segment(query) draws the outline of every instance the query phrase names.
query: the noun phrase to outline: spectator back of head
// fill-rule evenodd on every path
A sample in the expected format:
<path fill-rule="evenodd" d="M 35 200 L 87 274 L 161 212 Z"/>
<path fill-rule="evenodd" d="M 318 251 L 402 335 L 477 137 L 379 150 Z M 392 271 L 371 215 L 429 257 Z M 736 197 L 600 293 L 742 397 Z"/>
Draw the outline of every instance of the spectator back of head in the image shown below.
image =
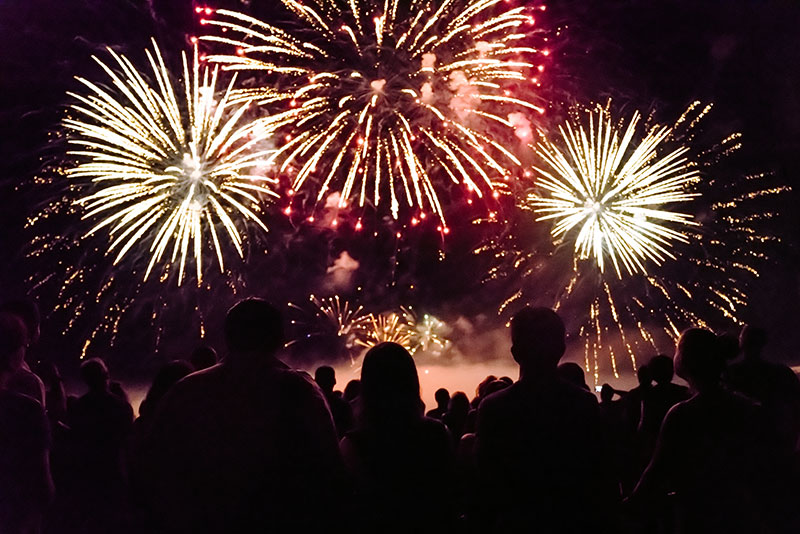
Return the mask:
<path fill-rule="evenodd" d="M 420 386 L 416 366 L 408 351 L 396 343 L 381 343 L 371 348 L 364 357 L 362 368 L 361 381 L 362 389 L 361 396 L 366 415 L 375 422 L 389 422 L 393 419 L 413 419 L 421 416 L 423 407 L 420 395 Z"/>
<path fill-rule="evenodd" d="M 235 359 L 244 354 L 274 355 L 282 346 L 284 339 L 284 333 L 281 314 L 275 307 L 263 300 L 254 298 L 239 302 L 230 309 L 225 320 L 225 336 L 230 355 Z"/>
<path fill-rule="evenodd" d="M 645 364 L 639 366 L 636 372 L 638 382 L 640 386 L 649 386 L 652 381 L 652 374 L 649 367 Z"/>
<path fill-rule="evenodd" d="M 517 362 L 523 367 L 529 366 L 544 369 L 555 369 L 566 348 L 565 339 L 565 327 L 563 321 L 552 309 L 541 307 L 527 307 L 515 314 L 511 321 L 512 354 Z"/>
<path fill-rule="evenodd" d="M 192 366 L 196 371 L 208 368 L 217 364 L 218 360 L 216 351 L 211 346 L 203 345 L 195 349 L 192 353 L 189 360 Z"/>
<path fill-rule="evenodd" d="M 758 357 L 767 343 L 767 332 L 762 328 L 751 325 L 745 325 L 740 333 L 739 342 L 740 347 L 746 356 Z"/>
<path fill-rule="evenodd" d="M 715 385 L 718 383 L 725 364 L 724 359 L 719 350 L 717 338 L 713 332 L 699 328 L 691 328 L 682 333 L 677 344 L 675 362 L 678 375 L 686 380 L 699 389 Z"/>
<path fill-rule="evenodd" d="M 102 391 L 108 388 L 109 374 L 106 364 L 101 359 L 97 358 L 91 358 L 82 363 L 80 370 L 82 378 L 90 391 Z"/>
<path fill-rule="evenodd" d="M 344 390 L 343 397 L 345 401 L 351 402 L 358 398 L 361 393 L 361 383 L 359 379 L 351 379 L 347 384 Z"/>
<path fill-rule="evenodd" d="M 27 337 L 26 329 L 21 319 L 14 314 L 6 312 L 0 312 L 0 374 L 3 374 L 15 371 L 21 363 L 24 353 L 24 348 Z"/>
<path fill-rule="evenodd" d="M 315 370 L 315 381 L 324 392 L 331 392 L 336 384 L 335 371 L 332 367 L 327 365 L 325 366 L 321 366 Z"/>
<path fill-rule="evenodd" d="M 0 307 L 0 312 L 6 312 L 17 316 L 22 322 L 27 332 L 28 339 L 27 344 L 32 344 L 38 341 L 40 326 L 40 315 L 37 305 L 32 300 L 26 299 L 20 299 L 16 300 L 11 300 L 4 303 Z"/>
<path fill-rule="evenodd" d="M 672 358 L 663 354 L 652 357 L 647 365 L 652 379 L 658 384 L 666 384 L 671 382 L 674 376 L 674 364 Z"/>
<path fill-rule="evenodd" d="M 582 389 L 588 390 L 588 386 L 586 383 L 584 370 L 581 366 L 574 362 L 566 362 L 558 366 L 558 374 L 561 379 L 562 380 Z"/>
<path fill-rule="evenodd" d="M 613 387 L 609 384 L 606 383 L 601 386 L 600 397 L 602 402 L 607 403 L 612 401 L 615 391 Z"/>
<path fill-rule="evenodd" d="M 437 406 L 442 407 L 446 409 L 450 401 L 450 396 L 449 391 L 445 388 L 440 388 L 436 390 L 434 396 L 436 403 L 437 401 Z"/>

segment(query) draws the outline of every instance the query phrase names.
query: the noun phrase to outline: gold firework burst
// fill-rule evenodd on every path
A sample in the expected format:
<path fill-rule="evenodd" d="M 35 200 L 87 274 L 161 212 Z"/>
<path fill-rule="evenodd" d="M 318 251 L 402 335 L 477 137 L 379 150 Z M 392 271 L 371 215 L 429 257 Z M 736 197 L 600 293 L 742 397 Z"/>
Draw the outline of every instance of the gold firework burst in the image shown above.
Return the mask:
<path fill-rule="evenodd" d="M 594 111 L 587 111 L 584 121 L 574 125 L 569 122 L 559 128 L 560 138 L 554 141 L 544 136 L 535 148 L 542 165 L 536 167 L 538 191 L 528 195 L 522 206 L 539 214 L 538 221 L 553 220 L 552 236 L 573 240 L 576 254 L 582 259 L 593 258 L 603 272 L 607 256 L 620 277 L 623 267 L 628 274 L 646 272 L 645 263 L 648 259 L 660 265 L 666 258 L 676 258 L 670 249 L 675 241 L 686 244 L 688 237 L 681 231 L 684 227 L 694 225 L 691 215 L 674 210 L 675 204 L 689 201 L 697 195 L 691 188 L 699 178 L 697 167 L 687 157 L 688 147 L 682 146 L 664 150 L 664 142 L 672 135 L 672 127 L 654 126 L 642 136 L 638 135 L 640 115 L 636 112 L 625 127 L 617 128 L 607 108 L 598 106 Z"/>
<path fill-rule="evenodd" d="M 109 49 L 113 62 L 110 66 L 99 59 L 94 58 L 108 76 L 108 86 L 78 77 L 86 94 L 69 93 L 77 101 L 70 106 L 70 116 L 63 121 L 76 163 L 66 173 L 82 195 L 75 202 L 86 220 L 96 221 L 85 237 L 107 230 L 109 238 L 107 252 L 115 254 L 115 265 L 134 250 L 145 249 L 149 255 L 144 276 L 145 281 L 158 263 L 178 264 L 178 286 L 182 283 L 188 258 L 194 255 L 198 284 L 202 279 L 202 252 L 209 244 L 215 251 L 220 270 L 224 271 L 224 247 L 222 238 L 226 236 L 241 258 L 247 222 L 252 222 L 262 230 L 268 230 L 259 217 L 260 205 L 275 194 L 271 187 L 275 180 L 254 174 L 273 151 L 266 148 L 271 132 L 265 120 L 247 120 L 248 100 L 233 102 L 234 80 L 218 95 L 219 68 L 200 67 L 196 48 L 191 64 L 184 53 L 182 79 L 175 82 L 154 40 L 152 51 L 146 51 L 152 77 L 149 81 L 128 59 Z"/>

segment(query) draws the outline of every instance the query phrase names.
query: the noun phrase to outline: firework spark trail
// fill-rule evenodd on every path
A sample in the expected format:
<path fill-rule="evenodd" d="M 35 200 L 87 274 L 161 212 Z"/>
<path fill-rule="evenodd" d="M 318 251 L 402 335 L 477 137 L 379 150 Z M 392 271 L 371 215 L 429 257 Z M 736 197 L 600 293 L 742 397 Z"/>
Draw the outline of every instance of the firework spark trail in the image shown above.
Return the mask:
<path fill-rule="evenodd" d="M 444 225 L 445 217 L 440 196 L 443 181 L 461 185 L 481 198 L 494 189 L 496 182 L 509 179 L 509 168 L 521 165 L 519 160 L 500 140 L 528 135 L 531 127 L 524 113 L 542 113 L 543 108 L 524 96 L 544 67 L 532 62 L 535 57 L 549 52 L 527 45 L 533 20 L 529 7 L 507 7 L 502 0 L 413 0 L 407 8 L 398 0 L 375 1 L 371 0 L 314 0 L 302 4 L 294 0 L 281 1 L 296 18 L 296 24 L 288 31 L 240 13 L 219 9 L 212 19 L 200 21 L 224 31 L 224 36 L 207 35 L 200 39 L 236 48 L 236 54 L 210 55 L 208 59 L 228 69 L 275 77 L 291 87 L 284 96 L 268 87 L 242 90 L 238 94 L 277 111 L 270 116 L 273 126 L 287 132 L 287 142 L 272 158 L 284 173 L 296 166 L 293 189 L 317 182 L 317 202 L 325 198 L 332 189 L 341 193 L 341 204 L 379 205 L 387 195 L 391 213 L 396 220 L 402 206 L 432 212 Z"/>
<path fill-rule="evenodd" d="M 550 243 L 522 244 L 512 230 L 476 249 L 475 254 L 491 253 L 495 261 L 487 279 L 521 279 L 522 288 L 514 284 L 513 293 L 500 307 L 501 313 L 509 313 L 528 303 L 552 306 L 568 319 L 574 318 L 572 327 L 582 341 L 586 370 L 599 381 L 602 355 L 608 355 L 612 374 L 619 376 L 618 356 L 626 353 L 635 371 L 637 355 L 661 353 L 688 325 L 711 328 L 737 326 L 747 303 L 747 289 L 769 257 L 770 248 L 781 241 L 763 225 L 778 215 L 775 202 L 789 187 L 771 184 L 768 174 L 731 177 L 720 171 L 719 161 L 739 148 L 741 139 L 737 133 L 706 149 L 696 147 L 697 127 L 711 109 L 694 102 L 672 127 L 657 126 L 636 131 L 638 114 L 628 123 L 613 121 L 608 106 L 575 115 L 575 120 L 561 127 L 555 139 L 542 138 L 536 147 L 543 163 L 535 168 L 535 189 L 522 200 L 520 216 L 532 211 L 538 220 L 551 221 Z M 608 260 L 615 268 L 611 272 L 603 266 Z"/>
<path fill-rule="evenodd" d="M 270 138 L 271 132 L 266 121 L 246 119 L 249 102 L 241 99 L 233 103 L 234 79 L 220 95 L 216 93 L 220 69 L 200 67 L 196 48 L 191 66 L 184 53 L 181 84 L 175 84 L 157 45 L 153 41 L 153 50 L 146 53 L 153 76 L 149 81 L 128 59 L 109 49 L 113 62 L 111 66 L 94 58 L 108 76 L 109 85 L 105 86 L 83 78 L 77 78 L 87 91 L 83 94 L 69 93 L 77 102 L 70 106 L 70 116 L 63 121 L 77 164 L 67 170 L 67 176 L 83 195 L 75 201 L 85 219 L 96 221 L 84 238 L 107 230 L 109 238 L 107 253 L 114 254 L 115 265 L 134 252 L 146 250 L 149 255 L 144 280 L 162 260 L 165 268 L 177 262 L 177 283 L 181 286 L 189 257 L 194 256 L 198 286 L 203 276 L 202 250 L 212 243 L 220 270 L 224 272 L 224 236 L 242 258 L 247 222 L 252 222 L 264 231 L 268 229 L 259 217 L 261 203 L 276 195 L 271 188 L 274 179 L 247 174 L 263 164 L 272 151 L 259 148 Z"/>

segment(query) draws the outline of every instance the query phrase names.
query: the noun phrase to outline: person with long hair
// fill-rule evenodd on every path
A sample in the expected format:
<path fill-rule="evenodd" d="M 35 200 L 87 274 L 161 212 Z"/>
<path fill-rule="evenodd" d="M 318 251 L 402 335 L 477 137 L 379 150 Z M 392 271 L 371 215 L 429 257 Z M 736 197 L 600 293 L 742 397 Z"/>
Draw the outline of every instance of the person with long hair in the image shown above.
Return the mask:
<path fill-rule="evenodd" d="M 416 366 L 410 354 L 397 343 L 382 343 L 370 349 L 364 358 L 361 377 L 361 413 L 355 429 L 342 438 L 340 446 L 354 482 L 360 518 L 358 522 L 365 532 L 433 532 L 440 533 L 454 531 L 456 516 L 456 499 L 452 492 L 454 477 L 454 461 L 451 439 L 447 430 L 439 421 L 424 417 L 424 409 Z"/>

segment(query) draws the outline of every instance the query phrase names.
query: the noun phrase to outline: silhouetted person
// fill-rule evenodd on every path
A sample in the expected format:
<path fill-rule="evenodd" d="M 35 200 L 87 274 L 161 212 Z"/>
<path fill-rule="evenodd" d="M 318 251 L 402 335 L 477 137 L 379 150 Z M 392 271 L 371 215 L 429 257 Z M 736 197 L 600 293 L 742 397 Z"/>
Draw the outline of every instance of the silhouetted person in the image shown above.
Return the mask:
<path fill-rule="evenodd" d="M 347 384 L 344 390 L 343 395 L 343 399 L 352 404 L 357 401 L 360 395 L 361 391 L 361 384 L 360 380 L 356 379 L 351 379 Z"/>
<path fill-rule="evenodd" d="M 75 473 L 74 486 L 70 488 L 71 505 L 75 513 L 73 520 L 77 528 L 87 532 L 102 532 L 121 528 L 129 520 L 126 516 L 126 486 L 123 449 L 130 432 L 133 420 L 133 411 L 131 405 L 117 394 L 112 392 L 108 369 L 101 359 L 88 359 L 80 366 L 81 376 L 88 389 L 87 393 L 76 400 L 69 414 L 69 422 L 72 432 Z"/>
<path fill-rule="evenodd" d="M 644 439 L 645 446 L 654 443 L 660 429 L 664 417 L 671 407 L 689 397 L 689 392 L 687 388 L 672 382 L 674 375 L 674 365 L 672 359 L 666 355 L 659 355 L 652 358 L 647 366 L 655 383 L 645 394 L 642 401 L 642 414 L 639 429 Z"/>
<path fill-rule="evenodd" d="M 558 376 L 564 381 L 572 384 L 587 391 L 591 391 L 586 382 L 583 368 L 575 362 L 566 362 L 558 366 Z"/>
<path fill-rule="evenodd" d="M 470 409 L 470 403 L 468 398 L 464 392 L 455 392 L 452 396 L 449 402 L 447 411 L 442 420 L 447 427 L 455 443 L 459 442 L 465 431 L 468 420 L 468 416 Z"/>
<path fill-rule="evenodd" d="M 512 354 L 520 366 L 520 378 L 517 383 L 484 399 L 479 408 L 477 436 L 477 457 L 482 493 L 482 530 L 486 532 L 524 532 L 561 533 L 604 531 L 608 528 L 607 516 L 612 512 L 616 488 L 607 473 L 608 459 L 605 454 L 596 398 L 590 393 L 559 378 L 557 366 L 565 350 L 565 327 L 559 316 L 547 308 L 525 308 L 514 316 L 511 322 Z"/>
<path fill-rule="evenodd" d="M 14 300 L 3 303 L 0 307 L 0 311 L 15 315 L 21 320 L 25 328 L 26 334 L 25 344 L 26 348 L 26 353 L 38 342 L 40 334 L 40 318 L 38 309 L 35 303 L 29 300 Z M 28 363 L 24 359 L 15 373 L 9 380 L 7 386 L 9 390 L 27 395 L 37 400 L 45 408 L 45 388 L 42 381 L 31 369 Z"/>
<path fill-rule="evenodd" d="M 636 370 L 638 385 L 626 393 L 624 397 L 627 418 L 631 431 L 637 431 L 641 422 L 642 402 L 645 396 L 652 387 L 652 374 L 650 368 L 646 365 L 642 365 Z"/>
<path fill-rule="evenodd" d="M 739 343 L 744 358 L 740 361 L 732 364 L 727 371 L 727 382 L 733 389 L 758 402 L 764 407 L 766 415 L 778 433 L 778 438 L 785 449 L 793 451 L 797 448 L 800 431 L 800 382 L 794 372 L 786 365 L 766 361 L 763 357 L 763 350 L 767 343 L 767 334 L 765 330 L 752 326 L 745 326 L 741 331 Z"/>
<path fill-rule="evenodd" d="M 751 401 L 728 392 L 721 387 L 719 378 L 725 365 L 715 335 L 707 330 L 695 328 L 684 331 L 678 342 L 675 362 L 679 376 L 688 381 L 696 393 L 688 400 L 679 403 L 670 410 L 664 420 L 653 457 L 630 499 L 634 504 L 649 505 L 651 510 L 670 492 L 675 492 L 677 511 L 676 533 L 758 533 L 763 523 L 756 481 L 763 471 L 759 464 L 765 453 L 757 444 L 763 430 L 755 405 Z"/>
<path fill-rule="evenodd" d="M 325 397 L 331 412 L 337 431 L 337 435 L 343 437 L 345 433 L 351 429 L 353 425 L 353 413 L 351 405 L 334 391 L 334 387 L 336 383 L 335 370 L 329 366 L 320 366 L 315 373 L 315 380 L 322 391 Z"/>
<path fill-rule="evenodd" d="M 216 352 L 211 346 L 203 345 L 194 350 L 190 356 L 189 361 L 196 372 L 213 366 L 218 363 L 218 357 Z"/>
<path fill-rule="evenodd" d="M 418 375 L 413 359 L 402 346 L 392 343 L 382 343 L 370 349 L 364 358 L 361 374 L 363 414 L 355 430 L 349 433 L 341 442 L 342 451 L 357 488 L 357 499 L 361 505 L 353 524 L 364 533 L 445 533 L 453 531 L 456 514 L 453 492 L 441 490 L 452 485 L 454 480 L 454 461 L 450 437 L 444 426 L 438 421 L 424 417 Z"/>
<path fill-rule="evenodd" d="M 614 400 L 614 396 L 620 393 L 608 383 L 602 385 L 600 392 L 600 401 L 599 405 L 603 431 L 607 448 L 611 457 L 613 469 L 617 479 L 623 484 L 633 477 L 627 472 L 634 452 L 634 435 L 627 423 L 626 407 L 623 400 Z M 627 482 L 626 488 L 630 489 L 631 482 Z M 637 480 L 642 469 L 636 473 Z"/>
<path fill-rule="evenodd" d="M 53 494 L 53 488 L 49 467 L 49 450 L 50 444 L 49 427 L 43 406 L 28 396 L 9 390 L 7 385 L 21 365 L 25 355 L 26 329 L 21 320 L 12 314 L 0 312 L 0 531 L 4 534 L 34 534 L 40 531 L 43 513 Z"/>
<path fill-rule="evenodd" d="M 497 380 L 497 377 L 493 375 L 489 375 L 476 387 L 476 396 L 472 399 L 471 404 L 473 408 L 477 409 L 480 403 L 485 396 L 486 390 L 489 384 Z"/>
<path fill-rule="evenodd" d="M 434 398 L 437 404 L 437 407 L 427 412 L 426 416 L 435 419 L 441 420 L 446 412 L 450 401 L 450 392 L 445 388 L 440 388 L 435 391 Z"/>
<path fill-rule="evenodd" d="M 342 489 L 343 469 L 334 426 L 322 392 L 307 374 L 291 369 L 275 356 L 284 343 L 282 318 L 278 310 L 263 300 L 249 299 L 236 304 L 226 315 L 224 330 L 228 353 L 220 364 L 192 374 L 177 383 L 162 400 L 150 436 L 145 441 L 138 465 L 144 466 L 140 484 L 149 502 L 151 517 L 164 532 L 209 533 L 232 532 L 302 532 L 321 529 L 328 524 L 338 524 Z"/>
<path fill-rule="evenodd" d="M 37 366 L 37 374 L 42 380 L 45 390 L 45 404 L 48 417 L 53 424 L 66 422 L 67 416 L 66 393 L 63 380 L 58 368 L 54 363 L 48 362 L 43 362 Z"/>
<path fill-rule="evenodd" d="M 178 381 L 190 374 L 195 370 L 191 364 L 187 362 L 179 360 L 174 360 L 165 364 L 160 368 L 139 408 L 139 419 L 152 419 L 161 400 Z"/>

